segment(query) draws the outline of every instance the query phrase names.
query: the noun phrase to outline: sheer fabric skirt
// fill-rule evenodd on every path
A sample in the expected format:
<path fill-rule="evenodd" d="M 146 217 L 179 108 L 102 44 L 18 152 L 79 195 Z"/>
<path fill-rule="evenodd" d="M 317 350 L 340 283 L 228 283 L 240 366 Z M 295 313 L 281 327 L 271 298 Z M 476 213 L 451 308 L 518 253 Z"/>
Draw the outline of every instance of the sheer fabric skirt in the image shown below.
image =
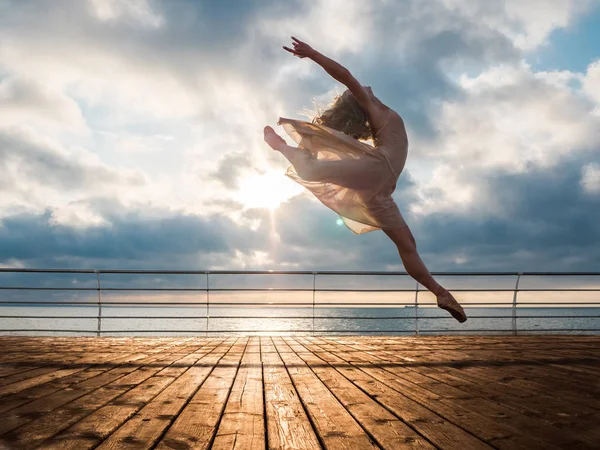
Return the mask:
<path fill-rule="evenodd" d="M 347 227 L 357 235 L 380 229 L 394 229 L 404 227 L 406 223 L 392 197 L 399 173 L 395 175 L 387 150 L 370 146 L 340 132 L 323 126 L 303 121 L 281 118 L 278 122 L 298 145 L 298 154 L 293 163 L 287 170 L 286 175 L 312 192 L 320 201 L 339 215 Z"/>

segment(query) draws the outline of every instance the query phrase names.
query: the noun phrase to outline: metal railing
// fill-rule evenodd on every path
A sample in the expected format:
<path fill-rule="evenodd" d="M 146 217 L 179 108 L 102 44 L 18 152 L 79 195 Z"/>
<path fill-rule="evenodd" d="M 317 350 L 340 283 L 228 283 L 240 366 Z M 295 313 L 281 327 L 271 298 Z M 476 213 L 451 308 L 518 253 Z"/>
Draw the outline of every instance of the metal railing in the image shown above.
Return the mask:
<path fill-rule="evenodd" d="M 202 334 L 247 333 L 262 333 L 371 334 L 470 333 L 508 333 L 513 334 L 535 332 L 599 332 L 598 319 L 600 315 L 518 315 L 518 306 L 523 305 L 581 306 L 600 307 L 600 294 L 591 301 L 541 302 L 518 302 L 519 292 L 600 292 L 600 287 L 554 288 L 521 288 L 520 284 L 524 277 L 600 277 L 600 272 L 433 272 L 433 276 L 454 277 L 515 277 L 514 287 L 487 289 L 448 289 L 452 292 L 512 292 L 512 302 L 460 302 L 465 308 L 483 306 L 502 305 L 511 309 L 511 315 L 474 315 L 475 307 L 469 314 L 470 323 L 478 319 L 511 319 L 511 329 L 447 328 L 419 328 L 419 321 L 445 319 L 454 321 L 447 315 L 419 315 L 420 309 L 434 311 L 435 302 L 419 302 L 419 294 L 425 291 L 417 282 L 415 289 L 342 289 L 317 287 L 317 277 L 353 276 L 409 277 L 406 272 L 312 271 L 236 271 L 104 270 L 78 269 L 24 269 L 0 268 L 0 275 L 11 274 L 16 277 L 20 274 L 37 274 L 41 277 L 59 274 L 78 275 L 91 275 L 94 283 L 85 287 L 43 285 L 39 286 L 29 286 L 17 284 L 4 284 L 0 278 L 0 319 L 26 320 L 31 319 L 86 319 L 96 321 L 95 329 L 25 328 L 5 328 L 0 325 L 0 333 L 91 333 L 99 336 L 103 334 L 140 333 L 191 333 Z M 302 288 L 255 288 L 241 287 L 211 288 L 211 277 L 223 275 L 266 275 L 307 276 L 312 277 L 312 287 Z M 183 275 L 203 278 L 206 283 L 206 287 L 111 287 L 102 285 L 102 275 Z M 169 329 L 103 329 L 103 321 L 113 320 L 144 319 L 184 320 L 197 319 L 203 321 L 205 328 Z M 325 292 L 352 293 L 414 293 L 414 301 L 400 302 L 329 302 L 317 301 L 316 294 Z M 195 316 L 111 315 L 102 312 L 105 308 L 122 306 L 182 306 L 199 308 L 204 314 Z M 272 320 L 303 320 L 311 325 L 305 328 L 277 329 L 211 329 L 211 322 L 219 319 Z M 211 293 L 226 293 L 279 292 L 283 295 L 302 292 L 312 293 L 312 299 L 304 302 L 284 301 L 211 301 Z M 395 320 L 414 320 L 413 329 L 354 329 L 316 328 L 316 320 L 386 321 Z M 4 314 L 3 309 L 11 306 L 22 307 L 31 305 L 60 307 L 69 306 L 94 306 L 97 312 L 93 315 L 38 315 Z M 251 306 L 268 307 L 294 307 L 308 309 L 309 315 L 280 315 L 269 317 L 250 315 L 211 315 L 211 308 L 235 307 L 244 308 Z M 199 296 L 192 301 L 169 300 L 165 301 L 103 301 L 103 295 L 114 292 L 138 293 L 149 292 L 169 293 L 177 295 L 187 291 Z M 316 313 L 327 308 L 354 308 L 360 306 L 371 308 L 379 306 L 392 309 L 404 306 L 414 308 L 414 315 L 388 314 L 384 316 L 320 315 Z M 578 328 L 518 328 L 519 319 L 595 319 L 594 327 Z M 41 301 L 29 298 L 25 300 L 6 299 L 6 292 L 23 292 L 29 293 L 50 292 L 97 292 L 96 299 L 83 301 L 62 298 Z"/>

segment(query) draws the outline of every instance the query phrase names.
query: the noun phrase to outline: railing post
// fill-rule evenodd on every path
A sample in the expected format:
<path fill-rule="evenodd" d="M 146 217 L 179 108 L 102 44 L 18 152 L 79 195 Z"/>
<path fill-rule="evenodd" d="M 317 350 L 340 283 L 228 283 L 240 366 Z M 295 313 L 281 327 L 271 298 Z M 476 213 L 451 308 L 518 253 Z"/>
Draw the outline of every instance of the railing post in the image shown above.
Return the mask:
<path fill-rule="evenodd" d="M 97 336 L 100 336 L 102 331 L 101 328 L 102 311 L 101 294 L 100 274 L 100 270 L 95 270 L 95 272 L 97 277 L 97 281 L 98 303 L 98 307 L 97 328 Z"/>
<path fill-rule="evenodd" d="M 517 297 L 519 286 L 520 278 L 522 274 L 522 273 L 518 272 L 513 298 L 512 307 L 512 333 L 513 335 L 517 335 L 517 309 L 516 311 L 517 305 Z"/>
<path fill-rule="evenodd" d="M 419 337 L 418 322 L 418 301 L 419 287 L 419 283 L 417 280 L 416 284 L 415 299 L 415 335 Z"/>
<path fill-rule="evenodd" d="M 313 271 L 313 280 L 312 301 L 312 334 L 314 337 L 315 333 L 315 305 L 316 285 L 316 278 L 317 272 Z"/>
<path fill-rule="evenodd" d="M 210 305 L 210 294 L 209 275 L 210 271 L 205 271 L 206 277 L 206 283 L 207 287 L 206 294 L 206 319 L 205 336 L 208 337 L 209 333 L 209 319 L 210 315 L 209 311 Z"/>

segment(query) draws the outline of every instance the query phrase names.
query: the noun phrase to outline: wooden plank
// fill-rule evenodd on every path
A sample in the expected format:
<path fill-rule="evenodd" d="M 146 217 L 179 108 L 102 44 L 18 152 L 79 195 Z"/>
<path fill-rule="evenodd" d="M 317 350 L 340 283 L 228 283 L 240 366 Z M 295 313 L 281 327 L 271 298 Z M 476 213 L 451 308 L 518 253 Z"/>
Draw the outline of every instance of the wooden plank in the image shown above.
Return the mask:
<path fill-rule="evenodd" d="M 98 376 L 123 364 L 127 364 L 139 359 L 144 355 L 128 354 L 117 354 L 120 355 L 110 361 L 106 360 L 98 365 L 91 361 L 89 368 L 74 373 L 74 374 L 25 388 L 11 395 L 2 398 L 0 405 L 0 412 L 5 413 L 13 409 L 41 398 L 53 393 L 64 390 L 71 390 L 73 386 L 87 380 Z M 95 355 L 90 355 L 90 359 L 95 359 Z"/>
<path fill-rule="evenodd" d="M 161 450 L 177 448 L 185 448 L 206 449 L 210 447 L 224 409 L 232 388 L 247 341 L 246 337 L 237 342 L 238 347 L 231 350 L 225 357 L 221 359 L 207 379 L 180 413 L 175 421 L 155 448 Z"/>
<path fill-rule="evenodd" d="M 251 337 L 241 362 L 240 367 L 233 386 L 214 441 L 212 446 L 213 450 L 237 449 L 242 450 L 265 450 L 265 426 L 263 414 L 264 405 L 263 398 L 262 370 L 259 337 Z"/>
<path fill-rule="evenodd" d="M 202 359 L 198 364 L 194 364 L 134 416 L 126 422 L 96 448 L 101 449 L 131 449 L 150 448 L 154 446 L 162 436 L 164 432 L 173 422 L 189 400 L 204 382 L 219 361 L 232 347 L 238 339 L 229 339 L 218 347 L 208 356 Z"/>
<path fill-rule="evenodd" d="M 552 392 L 553 397 L 566 402 L 572 401 L 576 404 L 583 402 L 592 408 L 600 409 L 600 401 L 594 392 L 598 383 L 589 379 L 585 382 L 576 383 L 568 378 L 562 378 L 551 375 L 552 370 L 544 365 L 538 364 L 533 360 L 521 363 L 517 366 L 498 361 L 496 354 L 492 352 L 486 353 L 481 352 L 478 356 L 468 355 L 453 351 L 445 351 L 436 356 L 440 358 L 455 361 L 454 366 L 460 369 L 463 374 L 469 376 L 473 379 L 478 379 L 480 383 L 486 384 L 493 383 L 509 389 L 513 387 L 527 390 L 531 392 Z M 585 392 L 579 388 L 583 385 L 588 386 Z M 493 371 L 488 368 L 493 365 Z"/>
<path fill-rule="evenodd" d="M 136 364 L 119 367 L 99 376 L 81 383 L 74 389 L 67 391 L 62 391 L 26 405 L 10 412 L 0 424 L 4 432 L 8 429 L 14 430 L 3 438 L 12 442 L 26 441 L 33 439 L 40 441 L 49 437 L 85 416 L 108 400 L 120 395 L 120 391 L 129 390 L 136 384 L 160 370 L 164 365 L 172 363 L 184 355 L 166 355 L 156 354 L 150 357 L 134 361 Z M 64 404 L 68 404 L 52 414 L 44 414 Z M 32 425 L 28 427 L 20 426 L 33 420 Z M 145 364 L 154 363 L 158 359 L 160 363 L 144 367 Z M 165 359 L 161 365 L 160 358 Z"/>
<path fill-rule="evenodd" d="M 320 388 L 343 411 L 359 430 L 382 448 L 409 447 L 399 439 L 398 424 L 438 448 L 488 448 L 482 439 L 501 449 L 520 445 L 529 448 L 596 448 L 600 433 L 597 423 L 600 383 L 595 371 L 600 367 L 600 336 L 481 336 L 371 337 L 345 336 L 276 338 L 285 366 L 270 338 L 244 340 L 201 338 L 60 338 L 0 337 L 0 343 L 8 350 L 0 354 L 4 385 L 19 389 L 0 400 L 0 430 L 14 428 L 0 439 L 0 446 L 11 448 L 94 448 L 133 425 L 144 408 L 155 403 L 162 394 L 164 401 L 179 403 L 182 409 L 168 416 L 170 402 L 160 406 L 168 413 L 160 418 L 151 415 L 113 448 L 149 448 L 165 438 L 180 411 L 186 411 L 196 396 L 204 396 L 206 418 L 200 419 L 200 430 L 194 430 L 199 448 L 259 448 L 320 448 L 333 442 L 325 440 L 314 411 L 323 407 Z M 182 402 L 175 389 L 164 395 L 193 363 L 213 350 L 222 355 L 231 350 L 218 367 L 206 360 L 213 372 Z M 155 439 L 135 441 L 136 435 L 152 434 L 159 429 Z M 74 370 L 57 379 L 50 376 L 53 371 Z M 314 429 L 319 429 L 320 443 Z"/>
<path fill-rule="evenodd" d="M 122 348 L 111 341 L 106 342 L 106 338 L 94 338 L 90 341 L 83 338 L 77 338 L 67 341 L 60 341 L 62 345 L 52 344 L 40 338 L 32 338 L 31 343 L 26 350 L 21 347 L 19 352 L 13 353 L 11 359 L 12 369 L 6 368 L 0 379 L 0 385 L 21 381 L 61 368 L 66 365 L 73 368 L 82 364 L 91 357 L 96 357 L 96 363 L 110 357 L 117 357 L 130 354 L 131 343 Z M 144 347 L 152 352 L 162 351 L 169 347 L 162 347 L 159 341 L 152 339 L 145 341 Z M 168 346 L 178 345 L 185 339 L 174 342 L 168 342 Z M 144 354 L 138 345 L 136 354 Z M 9 371 L 14 376 L 9 378 Z"/>
<path fill-rule="evenodd" d="M 136 366 L 121 366 L 92 378 L 86 380 L 76 385 L 71 389 L 58 391 L 14 409 L 5 414 L 4 420 L 0 422 L 0 435 L 3 435 L 31 421 L 40 419 L 47 413 L 77 399 L 93 392 L 98 389 L 102 389 L 106 386 L 116 382 L 121 378 L 135 371 Z M 158 356 L 151 356 L 137 361 L 142 365 L 156 360 Z"/>
<path fill-rule="evenodd" d="M 464 391 L 473 393 L 516 410 L 521 411 L 525 414 L 539 419 L 564 430 L 589 419 L 593 420 L 596 416 L 596 412 L 593 408 L 589 408 L 584 402 L 570 402 L 553 397 L 550 392 L 537 392 L 515 386 L 505 386 L 498 390 L 498 384 L 489 383 L 489 378 L 474 378 L 458 367 L 433 365 L 428 363 L 439 362 L 439 356 L 436 354 L 424 355 L 417 361 L 404 362 L 403 366 L 409 370 L 413 370 L 425 375 L 431 379 L 452 385 Z M 380 352 L 373 352 L 373 354 L 389 361 L 398 358 L 398 351 L 385 350 Z M 418 383 L 431 390 L 435 390 L 435 386 L 425 383 Z"/>
<path fill-rule="evenodd" d="M 475 415 L 482 419 L 487 418 L 493 421 L 501 420 L 502 427 L 516 435 L 520 429 L 527 429 L 531 439 L 523 442 L 533 448 L 536 440 L 539 448 L 555 448 L 576 447 L 585 448 L 583 443 L 546 423 L 535 418 L 523 414 L 520 410 L 510 409 L 504 405 L 470 393 L 441 382 L 431 383 L 427 387 L 416 382 L 422 379 L 423 375 L 410 371 L 399 371 L 392 365 L 381 367 L 373 355 L 367 355 L 363 361 L 369 365 L 373 365 L 380 368 L 374 368 L 364 369 L 369 373 L 376 373 L 392 387 L 404 391 L 409 390 L 413 398 L 418 398 L 425 402 L 435 402 L 435 410 L 461 413 L 463 421 L 459 423 L 465 426 L 466 421 L 473 425 L 473 416 Z M 504 439 L 506 442 L 513 440 L 512 446 L 524 439 L 520 434 L 517 438 Z"/>
<path fill-rule="evenodd" d="M 431 449 L 436 448 L 425 439 L 353 384 L 326 362 L 312 353 L 307 351 L 300 352 L 295 348 L 296 355 L 304 361 L 350 413 L 382 448 Z M 293 341 L 292 337 L 285 342 Z"/>
<path fill-rule="evenodd" d="M 316 450 L 322 448 L 303 407 L 296 390 L 287 372 L 283 363 L 270 338 L 260 337 L 261 357 L 263 365 L 263 372 L 265 403 L 265 418 L 267 425 L 268 448 L 275 450 Z"/>
<path fill-rule="evenodd" d="M 561 448 L 572 445 L 587 448 L 587 444 L 560 431 L 539 420 L 526 416 L 497 403 L 467 393 L 446 385 L 451 391 L 456 391 L 456 395 L 440 395 L 423 388 L 416 383 L 410 382 L 411 372 L 398 370 L 392 366 L 383 368 L 377 365 L 382 363 L 371 354 L 360 352 L 353 352 L 351 357 L 353 365 L 382 382 L 423 405 L 427 405 L 440 415 L 473 433 L 483 440 L 500 448 L 515 448 L 515 446 L 526 445 L 530 448 Z M 336 352 L 336 355 L 345 360 L 349 358 L 342 352 Z M 525 427 L 532 433 L 526 435 L 518 432 Z"/>
<path fill-rule="evenodd" d="M 329 449 L 367 448 L 378 448 L 368 435 L 326 387 L 301 359 L 291 352 L 280 338 L 272 338 L 275 346 L 288 371 L 302 402 L 310 416 L 315 429 L 325 447 Z"/>
<path fill-rule="evenodd" d="M 66 449 L 81 450 L 94 448 L 151 401 L 182 374 L 186 370 L 186 366 L 180 362 L 160 370 L 154 375 L 141 383 L 131 390 L 114 399 L 106 405 L 98 409 L 88 416 L 45 442 L 40 448 L 51 449 Z M 186 357 L 192 359 L 199 358 L 195 365 L 210 365 L 209 355 L 215 357 L 210 353 L 217 347 L 213 347 L 205 352 L 201 352 L 193 348 L 196 352 Z"/>
<path fill-rule="evenodd" d="M 361 389 L 383 406 L 436 446 L 440 448 L 452 450 L 477 449 L 491 449 L 490 445 L 429 409 L 429 408 L 410 398 L 405 394 L 392 389 L 384 383 L 330 352 L 324 351 L 317 354 L 332 365 L 350 381 Z"/>

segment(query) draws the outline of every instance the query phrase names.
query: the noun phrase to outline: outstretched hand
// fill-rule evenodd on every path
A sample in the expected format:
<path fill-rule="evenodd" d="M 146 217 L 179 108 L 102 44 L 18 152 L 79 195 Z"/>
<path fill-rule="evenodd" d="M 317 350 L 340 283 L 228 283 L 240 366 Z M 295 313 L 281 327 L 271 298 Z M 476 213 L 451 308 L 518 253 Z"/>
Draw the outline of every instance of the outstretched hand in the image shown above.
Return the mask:
<path fill-rule="evenodd" d="M 294 49 L 291 49 L 285 46 L 282 47 L 287 51 L 300 58 L 311 57 L 316 53 L 312 47 L 296 38 L 292 36 L 293 43 Z"/>

